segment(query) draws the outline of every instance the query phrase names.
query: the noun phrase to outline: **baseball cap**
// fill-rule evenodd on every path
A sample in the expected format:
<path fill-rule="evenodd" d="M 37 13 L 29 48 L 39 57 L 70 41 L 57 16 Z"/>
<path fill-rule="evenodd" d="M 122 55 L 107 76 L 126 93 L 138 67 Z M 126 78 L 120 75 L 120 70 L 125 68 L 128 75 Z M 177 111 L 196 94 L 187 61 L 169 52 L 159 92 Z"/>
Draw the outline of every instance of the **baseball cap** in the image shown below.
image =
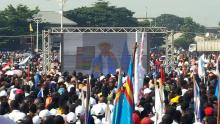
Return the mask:
<path fill-rule="evenodd" d="M 41 110 L 39 113 L 39 117 L 41 118 L 44 118 L 51 115 L 48 109 L 43 109 L 45 110 Z"/>
<path fill-rule="evenodd" d="M 66 117 L 66 121 L 69 123 L 75 123 L 77 119 L 75 113 L 71 112 L 69 113 L 68 113 Z"/>
<path fill-rule="evenodd" d="M 17 124 L 18 123 L 24 119 L 26 115 L 27 114 L 21 112 L 15 116 L 14 120 Z"/>
<path fill-rule="evenodd" d="M 147 89 L 144 89 L 144 94 L 148 94 L 152 92 L 153 91 L 149 88 L 145 88 Z"/>
<path fill-rule="evenodd" d="M 152 124 L 152 122 L 150 118 L 148 117 L 144 117 L 141 121 L 141 123 L 139 124 Z"/>
<path fill-rule="evenodd" d="M 32 118 L 33 124 L 41 124 L 41 120 L 39 116 L 35 116 Z"/>
<path fill-rule="evenodd" d="M 205 107 L 204 112 L 205 115 L 208 116 L 212 116 L 214 112 L 214 109 L 213 108 L 208 106 L 209 107 Z"/>
<path fill-rule="evenodd" d="M 85 110 L 84 109 L 81 105 L 80 105 L 76 107 L 75 112 L 76 116 L 79 116 L 83 114 Z"/>
<path fill-rule="evenodd" d="M 50 114 L 56 116 L 57 114 L 57 110 L 53 108 L 53 109 L 50 110 Z"/>
<path fill-rule="evenodd" d="M 97 104 L 93 106 L 91 112 L 92 110 L 92 114 L 98 116 L 103 115 L 105 112 L 103 108 L 100 104 Z"/>
<path fill-rule="evenodd" d="M 0 93 L 0 97 L 7 96 L 7 92 L 4 90 L 3 89 Z"/>
<path fill-rule="evenodd" d="M 24 94 L 24 91 L 20 89 L 17 89 L 16 92 L 16 94 Z"/>

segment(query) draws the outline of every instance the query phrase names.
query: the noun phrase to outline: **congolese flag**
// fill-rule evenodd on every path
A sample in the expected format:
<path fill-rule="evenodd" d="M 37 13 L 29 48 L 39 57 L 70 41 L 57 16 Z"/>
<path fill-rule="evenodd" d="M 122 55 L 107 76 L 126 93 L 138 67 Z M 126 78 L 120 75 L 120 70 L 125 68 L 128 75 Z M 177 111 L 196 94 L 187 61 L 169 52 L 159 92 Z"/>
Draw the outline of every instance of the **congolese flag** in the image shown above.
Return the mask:
<path fill-rule="evenodd" d="M 120 124 L 124 123 L 127 124 L 131 124 L 133 123 L 132 119 L 133 109 L 133 86 L 132 82 L 133 66 L 132 60 L 131 60 L 128 71 L 128 73 L 126 81 L 122 85 L 122 80 L 120 76 L 119 75 L 118 89 L 116 93 L 115 104 L 114 112 L 113 115 L 113 119 L 112 124 Z"/>

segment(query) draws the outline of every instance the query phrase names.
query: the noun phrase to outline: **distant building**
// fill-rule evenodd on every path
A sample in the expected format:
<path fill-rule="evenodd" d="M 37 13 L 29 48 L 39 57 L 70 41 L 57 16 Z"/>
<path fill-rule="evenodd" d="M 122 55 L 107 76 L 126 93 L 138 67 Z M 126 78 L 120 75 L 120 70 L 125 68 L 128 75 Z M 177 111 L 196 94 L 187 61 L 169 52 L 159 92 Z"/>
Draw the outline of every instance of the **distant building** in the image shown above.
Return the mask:
<path fill-rule="evenodd" d="M 41 23 L 47 24 L 46 29 L 48 29 L 52 27 L 60 27 L 61 23 L 61 17 L 60 13 L 53 11 L 41 11 L 36 15 L 40 15 L 39 16 L 42 20 L 42 22 Z M 35 34 L 34 36 L 26 37 L 22 37 L 21 40 L 20 39 L 22 46 L 23 44 L 25 48 L 29 48 L 29 50 L 34 49 L 35 49 L 36 38 Z M 63 16 L 63 27 L 73 27 L 77 25 L 78 24 L 74 21 L 67 18 Z M 53 39 L 50 41 L 53 41 L 52 46 L 55 47 L 59 47 L 60 40 L 61 40 L 59 35 L 55 35 L 51 37 Z M 40 32 L 41 32 L 39 29 L 39 48 L 41 48 L 41 37 Z M 40 27 L 42 25 L 40 24 L 39 24 Z M 34 33 L 36 30 L 35 28 Z"/>
<path fill-rule="evenodd" d="M 60 22 L 61 16 L 58 12 L 50 11 L 41 11 L 37 14 L 41 15 L 42 21 L 46 23 L 50 23 L 49 24 L 54 26 L 55 25 L 60 25 L 61 21 Z M 78 24 L 72 20 L 69 19 L 63 16 L 63 25 L 66 26 L 75 26 Z"/>
<path fill-rule="evenodd" d="M 206 31 L 210 33 L 217 34 L 219 34 L 220 32 L 220 28 L 218 27 L 206 27 Z"/>

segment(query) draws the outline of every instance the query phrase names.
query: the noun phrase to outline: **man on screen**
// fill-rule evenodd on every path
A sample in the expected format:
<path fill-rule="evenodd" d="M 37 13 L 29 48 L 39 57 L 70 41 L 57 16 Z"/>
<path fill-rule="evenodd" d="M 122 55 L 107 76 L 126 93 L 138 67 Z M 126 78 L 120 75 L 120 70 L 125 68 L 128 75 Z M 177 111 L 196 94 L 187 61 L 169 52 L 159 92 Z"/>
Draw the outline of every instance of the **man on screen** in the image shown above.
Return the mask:
<path fill-rule="evenodd" d="M 100 75 L 102 72 L 104 75 L 109 74 L 114 74 L 116 69 L 120 66 L 119 65 L 117 59 L 115 55 L 111 50 L 112 46 L 109 43 L 105 42 L 101 42 L 99 45 L 100 54 L 97 56 L 95 58 L 92 63 L 91 69 L 92 67 L 92 72 L 96 77 Z"/>

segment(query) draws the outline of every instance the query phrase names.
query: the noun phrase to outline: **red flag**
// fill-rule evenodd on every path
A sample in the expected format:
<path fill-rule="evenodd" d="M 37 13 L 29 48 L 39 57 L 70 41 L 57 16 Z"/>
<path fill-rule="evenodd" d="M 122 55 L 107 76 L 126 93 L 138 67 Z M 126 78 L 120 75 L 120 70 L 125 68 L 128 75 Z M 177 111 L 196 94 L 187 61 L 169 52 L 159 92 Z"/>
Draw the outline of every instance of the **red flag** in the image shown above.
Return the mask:
<path fill-rule="evenodd" d="M 160 71 L 161 83 L 164 84 L 165 80 L 165 74 L 163 66 L 160 66 Z"/>
<path fill-rule="evenodd" d="M 30 64 L 28 64 L 27 76 L 27 80 L 30 81 Z"/>

